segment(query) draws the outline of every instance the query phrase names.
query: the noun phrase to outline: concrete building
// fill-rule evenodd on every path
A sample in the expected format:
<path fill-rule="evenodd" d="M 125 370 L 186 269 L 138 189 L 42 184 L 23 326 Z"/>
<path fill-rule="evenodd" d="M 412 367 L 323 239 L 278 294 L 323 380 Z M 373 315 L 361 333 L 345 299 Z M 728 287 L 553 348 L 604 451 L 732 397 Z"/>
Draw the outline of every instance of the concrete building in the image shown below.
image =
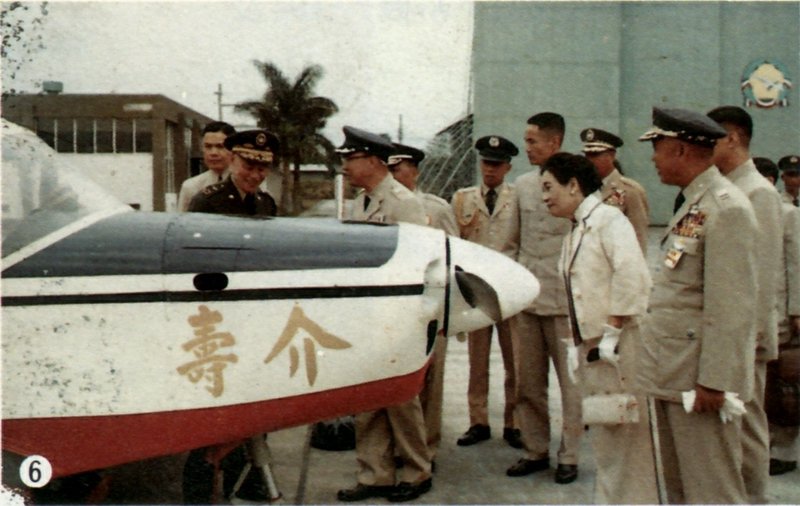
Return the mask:
<path fill-rule="evenodd" d="M 2 98 L 2 117 L 34 131 L 57 152 L 57 156 L 82 171 L 86 176 L 106 189 L 120 200 L 142 210 L 170 211 L 175 209 L 178 191 L 183 180 L 201 170 L 201 133 L 203 126 L 212 119 L 161 95 L 50 94 L 46 95 L 9 95 Z"/>
<path fill-rule="evenodd" d="M 537 112 L 552 111 L 564 115 L 568 129 L 563 149 L 574 153 L 580 150 L 579 132 L 590 125 L 618 133 L 626 143 L 617 155 L 626 173 L 641 182 L 648 190 L 653 224 L 667 223 L 677 189 L 661 185 L 651 161 L 651 144 L 637 142 L 637 137 L 651 125 L 652 106 L 687 108 L 704 112 L 722 104 L 746 106 L 756 125 L 751 153 L 776 160 L 797 150 L 800 137 L 800 102 L 797 81 L 800 76 L 800 2 L 638 2 L 475 2 L 472 75 L 474 135 L 500 134 L 522 145 L 526 118 Z M 514 161 L 511 179 L 531 169 L 523 152 Z M 769 100 L 754 101 L 752 95 L 760 83 L 765 84 L 759 92 L 781 94 L 772 106 Z M 772 77 L 758 75 L 757 69 L 772 65 Z"/>

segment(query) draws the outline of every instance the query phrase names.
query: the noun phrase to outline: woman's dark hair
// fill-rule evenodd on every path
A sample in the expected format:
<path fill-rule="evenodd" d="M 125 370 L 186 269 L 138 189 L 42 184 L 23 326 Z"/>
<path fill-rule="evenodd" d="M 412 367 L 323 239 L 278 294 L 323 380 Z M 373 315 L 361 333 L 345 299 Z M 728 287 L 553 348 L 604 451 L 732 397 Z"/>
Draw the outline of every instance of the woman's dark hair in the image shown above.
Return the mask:
<path fill-rule="evenodd" d="M 593 163 L 583 156 L 570 154 L 572 153 L 561 152 L 550 157 L 541 167 L 541 173 L 550 172 L 557 181 L 562 185 L 566 185 L 571 178 L 575 178 L 583 195 L 586 196 L 598 190 L 602 185 L 602 181 Z"/>

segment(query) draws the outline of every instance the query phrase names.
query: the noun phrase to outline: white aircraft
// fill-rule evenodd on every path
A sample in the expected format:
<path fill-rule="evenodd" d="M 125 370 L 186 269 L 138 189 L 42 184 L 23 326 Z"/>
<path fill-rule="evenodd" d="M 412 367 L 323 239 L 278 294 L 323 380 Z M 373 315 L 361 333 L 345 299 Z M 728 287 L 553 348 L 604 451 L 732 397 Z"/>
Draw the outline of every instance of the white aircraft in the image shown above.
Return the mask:
<path fill-rule="evenodd" d="M 31 132 L 3 120 L 2 133 L 2 451 L 19 456 L 45 456 L 57 477 L 225 442 L 406 401 L 420 392 L 434 338 L 485 326 L 527 308 L 539 293 L 538 282 L 529 271 L 501 254 L 432 229 L 406 224 L 391 226 L 296 218 L 254 219 L 190 213 L 180 214 L 133 211 L 69 168 L 56 164 L 53 151 Z"/>

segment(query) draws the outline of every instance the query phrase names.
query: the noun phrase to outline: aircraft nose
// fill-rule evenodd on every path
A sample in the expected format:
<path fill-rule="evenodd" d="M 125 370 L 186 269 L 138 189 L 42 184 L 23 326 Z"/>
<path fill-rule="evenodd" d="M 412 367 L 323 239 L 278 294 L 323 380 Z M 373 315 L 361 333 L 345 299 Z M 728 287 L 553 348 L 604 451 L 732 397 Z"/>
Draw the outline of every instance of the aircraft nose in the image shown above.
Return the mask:
<path fill-rule="evenodd" d="M 519 263 L 496 251 L 458 238 L 449 237 L 451 260 L 451 285 L 449 305 L 450 309 L 448 334 L 453 335 L 459 332 L 470 331 L 485 327 L 497 321 L 509 318 L 530 306 L 539 294 L 540 286 L 535 276 Z"/>

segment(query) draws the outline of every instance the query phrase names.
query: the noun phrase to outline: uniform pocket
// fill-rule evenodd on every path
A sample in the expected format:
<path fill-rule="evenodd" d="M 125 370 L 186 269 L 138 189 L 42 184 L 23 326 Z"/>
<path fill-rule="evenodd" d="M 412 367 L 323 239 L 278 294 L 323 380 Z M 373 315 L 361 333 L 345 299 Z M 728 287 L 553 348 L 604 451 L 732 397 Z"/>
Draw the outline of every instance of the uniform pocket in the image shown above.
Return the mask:
<path fill-rule="evenodd" d="M 678 337 L 663 337 L 658 340 L 658 349 L 657 358 L 659 379 L 658 384 L 663 388 L 671 390 L 685 391 L 694 389 L 698 375 L 700 348 L 700 340 L 695 337 L 693 331 L 689 330 L 686 335 Z"/>
<path fill-rule="evenodd" d="M 702 255 L 703 245 L 701 239 L 678 236 L 673 234 L 669 236 L 667 244 L 667 251 L 664 262 L 665 266 L 663 268 L 666 275 L 669 279 L 687 285 L 702 285 L 703 267 Z"/>

